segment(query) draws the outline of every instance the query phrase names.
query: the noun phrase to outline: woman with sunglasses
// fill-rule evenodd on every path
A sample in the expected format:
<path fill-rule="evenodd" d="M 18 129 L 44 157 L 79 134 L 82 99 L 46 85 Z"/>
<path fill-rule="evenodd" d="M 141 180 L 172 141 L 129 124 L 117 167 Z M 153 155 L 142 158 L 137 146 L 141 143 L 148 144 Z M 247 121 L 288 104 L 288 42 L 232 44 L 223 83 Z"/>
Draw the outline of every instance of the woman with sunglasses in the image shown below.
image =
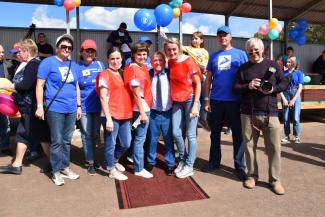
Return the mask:
<path fill-rule="evenodd" d="M 88 39 L 83 41 L 80 51 L 79 73 L 79 77 L 78 88 L 80 89 L 81 105 L 82 113 L 80 121 L 80 129 L 83 148 L 86 160 L 87 173 L 90 175 L 96 175 L 96 169 L 94 163 L 94 159 L 96 147 L 98 141 L 100 128 L 100 115 L 101 107 L 99 98 L 96 92 L 95 84 L 97 73 L 104 71 L 104 64 L 101 62 L 95 59 L 97 50 L 96 41 Z"/>
<path fill-rule="evenodd" d="M 128 92 L 128 87 L 125 86 L 121 75 L 122 57 L 121 51 L 117 47 L 113 47 L 107 51 L 107 59 L 110 67 L 104 71 L 99 73 L 96 79 L 96 87 L 99 94 L 102 108 L 102 123 L 104 130 L 104 154 L 106 163 L 106 167 L 109 172 L 109 178 L 120 180 L 126 180 L 129 178 L 122 173 L 126 170 L 118 161 L 122 154 L 130 147 L 131 139 L 131 130 L 132 108 L 131 98 Z M 116 146 L 117 137 L 119 138 L 120 144 Z"/>
<path fill-rule="evenodd" d="M 42 61 L 38 70 L 38 76 L 36 90 L 37 105 L 36 116 L 41 119 L 47 118 L 48 124 L 50 128 L 51 138 L 50 155 L 50 159 L 53 175 L 52 180 L 54 184 L 60 186 L 64 184 L 63 178 L 74 179 L 78 179 L 79 175 L 72 171 L 70 167 L 70 151 L 72 135 L 75 127 L 75 121 L 81 117 L 81 105 L 80 94 L 77 90 L 78 78 L 78 65 L 69 59 L 73 49 L 73 38 L 70 34 L 65 34 L 58 37 L 56 43 L 56 55 L 47 58 Z M 46 109 L 44 111 L 44 105 Z"/>
<path fill-rule="evenodd" d="M 197 133 L 196 133 L 200 107 L 201 82 L 202 76 L 201 71 L 198 64 L 190 57 L 183 54 L 179 40 L 175 38 L 169 38 L 164 44 L 164 50 L 168 59 L 168 64 L 170 72 L 171 97 L 173 101 L 172 116 L 173 134 L 178 150 L 180 157 L 180 161 L 177 167 L 174 171 L 177 178 L 185 178 L 193 175 L 193 167 L 196 156 L 197 138 Z M 185 148 L 184 138 L 188 138 L 188 149 Z M 185 129 L 186 135 L 183 135 L 183 129 Z"/>

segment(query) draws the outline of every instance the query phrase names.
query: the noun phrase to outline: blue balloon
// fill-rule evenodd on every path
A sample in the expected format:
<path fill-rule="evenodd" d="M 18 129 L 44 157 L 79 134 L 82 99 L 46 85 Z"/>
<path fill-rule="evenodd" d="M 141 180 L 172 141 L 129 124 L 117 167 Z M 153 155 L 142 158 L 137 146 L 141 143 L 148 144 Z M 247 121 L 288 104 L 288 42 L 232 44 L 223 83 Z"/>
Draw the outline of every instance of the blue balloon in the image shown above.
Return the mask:
<path fill-rule="evenodd" d="M 295 40 L 300 34 L 300 32 L 295 28 L 294 28 L 290 30 L 289 33 L 289 37 L 293 40 Z"/>
<path fill-rule="evenodd" d="M 64 5 L 64 0 L 54 0 L 53 4 L 54 2 L 54 6 L 55 5 L 60 7 Z"/>
<path fill-rule="evenodd" d="M 301 31 L 306 31 L 307 29 L 308 24 L 306 19 L 302 18 L 303 19 L 298 19 L 296 22 L 298 26 L 297 27 L 297 28 L 303 30 Z"/>
<path fill-rule="evenodd" d="M 172 22 L 173 18 L 173 10 L 169 5 L 165 4 L 161 4 L 156 7 L 154 12 L 157 24 L 163 27 L 165 27 L 169 25 Z"/>
<path fill-rule="evenodd" d="M 157 24 L 156 21 L 156 19 L 153 12 L 151 10 L 145 9 L 140 9 L 135 13 L 134 18 L 134 22 L 138 29 L 145 31 L 150 31 L 155 29 Z"/>
<path fill-rule="evenodd" d="M 268 36 L 271 40 L 275 40 L 277 37 L 278 39 L 279 33 L 276 29 L 271 29 L 268 34 Z"/>
<path fill-rule="evenodd" d="M 300 46 L 301 46 L 307 43 L 305 42 L 307 41 L 305 35 L 301 35 L 295 39 L 295 42 Z"/>

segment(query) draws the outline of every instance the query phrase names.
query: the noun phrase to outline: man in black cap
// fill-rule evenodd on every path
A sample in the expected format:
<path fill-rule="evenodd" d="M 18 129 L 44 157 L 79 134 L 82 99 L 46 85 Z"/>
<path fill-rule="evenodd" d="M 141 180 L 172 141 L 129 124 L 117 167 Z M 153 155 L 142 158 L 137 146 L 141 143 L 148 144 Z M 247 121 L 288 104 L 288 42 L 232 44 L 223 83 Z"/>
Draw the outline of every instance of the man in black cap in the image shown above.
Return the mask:
<path fill-rule="evenodd" d="M 132 42 L 132 40 L 130 36 L 128 31 L 126 30 L 127 28 L 127 24 L 123 22 L 122 22 L 117 30 L 111 32 L 111 33 L 107 39 L 107 43 L 108 42 L 112 44 L 112 46 L 119 47 L 122 53 L 123 59 L 122 66 L 124 69 L 125 61 L 126 59 L 130 57 L 131 57 L 131 50 L 130 45 Z"/>

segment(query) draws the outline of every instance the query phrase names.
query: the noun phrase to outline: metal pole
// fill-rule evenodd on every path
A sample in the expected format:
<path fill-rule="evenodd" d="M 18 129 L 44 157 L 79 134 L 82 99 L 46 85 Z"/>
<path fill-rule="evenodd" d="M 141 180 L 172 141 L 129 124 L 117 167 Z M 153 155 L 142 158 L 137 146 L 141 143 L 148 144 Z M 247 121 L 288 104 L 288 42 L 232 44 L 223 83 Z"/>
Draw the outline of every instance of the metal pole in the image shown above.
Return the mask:
<path fill-rule="evenodd" d="M 271 14 L 273 13 L 272 8 L 272 0 L 269 0 L 269 20 L 271 20 L 273 15 Z M 275 59 L 273 57 L 273 40 L 270 39 L 270 58 L 271 60 Z"/>
<path fill-rule="evenodd" d="M 70 23 L 69 12 L 70 11 L 66 10 L 66 33 L 69 34 L 70 34 Z"/>
<path fill-rule="evenodd" d="M 77 53 L 75 60 L 76 58 L 76 62 L 77 60 L 79 55 L 77 54 L 79 54 L 79 50 L 81 43 L 80 25 L 79 12 L 79 7 L 76 7 L 76 29 L 77 27 L 76 32 L 76 44 L 75 42 L 76 46 L 75 45 L 76 49 L 76 55 Z"/>
<path fill-rule="evenodd" d="M 183 40 L 182 29 L 182 11 L 179 17 L 179 36 L 180 44 L 183 44 Z"/>

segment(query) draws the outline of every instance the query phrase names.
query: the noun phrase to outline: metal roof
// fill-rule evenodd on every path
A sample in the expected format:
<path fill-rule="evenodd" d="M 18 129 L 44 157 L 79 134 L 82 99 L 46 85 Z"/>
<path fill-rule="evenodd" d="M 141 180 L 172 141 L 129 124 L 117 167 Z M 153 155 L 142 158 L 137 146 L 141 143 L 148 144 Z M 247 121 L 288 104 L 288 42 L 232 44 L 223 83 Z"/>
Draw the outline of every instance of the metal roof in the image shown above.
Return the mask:
<path fill-rule="evenodd" d="M 192 12 L 196 12 L 232 16 L 267 19 L 269 18 L 269 0 L 187 0 L 192 6 Z M 325 0 L 273 0 L 273 17 L 283 21 L 289 21 L 300 18 L 305 18 L 310 23 L 325 23 Z M 82 0 L 81 6 L 94 6 L 117 7 L 140 8 L 154 8 L 158 5 L 164 3 L 168 4 L 169 0 Z M 53 0 L 9 0 L 5 2 L 27 3 L 44 4 L 53 5 Z"/>

